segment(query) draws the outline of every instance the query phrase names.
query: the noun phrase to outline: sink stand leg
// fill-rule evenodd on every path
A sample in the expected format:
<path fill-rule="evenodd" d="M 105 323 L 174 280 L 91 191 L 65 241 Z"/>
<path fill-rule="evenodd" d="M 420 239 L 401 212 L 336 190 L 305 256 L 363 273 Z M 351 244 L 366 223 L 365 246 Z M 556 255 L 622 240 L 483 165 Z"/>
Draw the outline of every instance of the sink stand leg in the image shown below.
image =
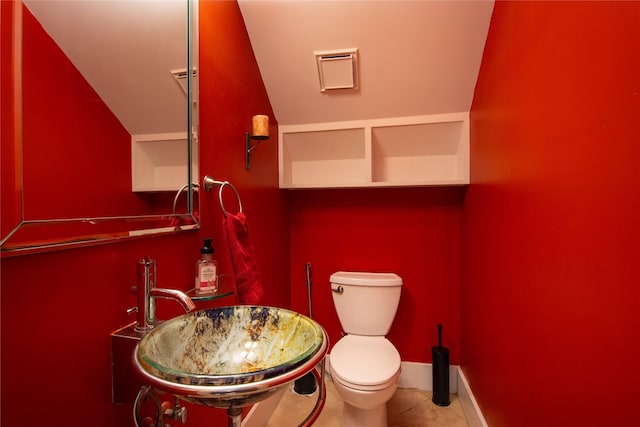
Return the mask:
<path fill-rule="evenodd" d="M 230 427 L 241 427 L 242 415 L 242 408 L 240 407 L 229 407 L 227 410 L 228 422 L 227 426 Z"/>
<path fill-rule="evenodd" d="M 324 406 L 326 399 L 325 370 L 325 361 L 324 359 L 311 371 L 315 377 L 319 388 L 317 400 L 315 405 L 311 413 L 307 417 L 298 427 L 311 427 L 319 416 Z"/>

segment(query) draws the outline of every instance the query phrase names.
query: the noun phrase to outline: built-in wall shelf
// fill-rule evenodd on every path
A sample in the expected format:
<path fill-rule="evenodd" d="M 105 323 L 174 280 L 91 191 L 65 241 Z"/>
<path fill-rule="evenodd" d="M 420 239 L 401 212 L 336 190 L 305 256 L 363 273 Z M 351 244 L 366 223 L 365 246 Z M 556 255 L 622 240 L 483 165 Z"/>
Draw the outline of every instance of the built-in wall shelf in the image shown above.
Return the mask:
<path fill-rule="evenodd" d="M 279 127 L 279 167 L 281 188 L 335 188 L 444 185 L 463 185 L 469 183 L 469 132 L 468 113 L 457 113 L 342 122 L 295 125 L 283 125 Z"/>
<path fill-rule="evenodd" d="M 188 137 L 186 131 L 185 132 L 171 133 L 132 135 L 131 140 L 132 168 L 132 191 L 137 192 L 170 191 L 177 191 L 188 182 L 188 153 L 187 149 Z M 192 148 L 192 176 L 198 177 L 197 147 Z"/>

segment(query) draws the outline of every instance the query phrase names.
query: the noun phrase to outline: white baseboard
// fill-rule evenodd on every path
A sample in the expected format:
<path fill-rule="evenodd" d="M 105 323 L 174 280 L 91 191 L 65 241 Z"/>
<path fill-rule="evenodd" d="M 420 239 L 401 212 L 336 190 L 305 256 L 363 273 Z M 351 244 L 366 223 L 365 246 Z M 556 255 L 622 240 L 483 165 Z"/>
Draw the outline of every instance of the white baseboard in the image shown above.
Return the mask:
<path fill-rule="evenodd" d="M 458 387 L 457 385 L 458 393 L 458 398 L 460 402 L 469 427 L 489 427 L 474 397 L 468 382 L 461 368 L 458 366 Z"/>
<path fill-rule="evenodd" d="M 432 383 L 433 379 L 432 372 L 432 364 L 427 363 L 409 362 L 402 362 L 401 367 L 401 372 L 398 387 L 401 388 L 414 388 L 427 391 L 433 391 Z M 458 366 L 450 366 L 449 373 L 449 388 L 451 393 L 457 393 L 458 379 Z"/>
<path fill-rule="evenodd" d="M 458 365 L 452 365 L 449 370 L 450 384 L 450 392 L 457 395 L 468 423 L 470 427 L 488 427 L 488 426 L 472 393 L 466 378 Z M 398 388 L 413 388 L 432 392 L 432 363 L 402 362 Z M 286 388 L 282 391 L 254 405 L 242 422 L 242 427 L 263 427 L 268 420 L 278 404 L 280 399 Z M 330 368 L 329 355 L 327 355 L 326 366 L 327 375 L 330 375 Z"/>

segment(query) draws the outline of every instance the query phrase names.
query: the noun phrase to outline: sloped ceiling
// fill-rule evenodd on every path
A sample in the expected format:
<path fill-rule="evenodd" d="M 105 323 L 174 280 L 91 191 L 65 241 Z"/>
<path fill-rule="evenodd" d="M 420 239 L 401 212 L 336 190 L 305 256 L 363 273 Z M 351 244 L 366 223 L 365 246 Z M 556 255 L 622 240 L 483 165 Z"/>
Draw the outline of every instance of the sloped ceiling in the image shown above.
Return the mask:
<path fill-rule="evenodd" d="M 278 122 L 284 125 L 420 115 L 469 111 L 493 7 L 493 0 L 237 0 Z M 26 4 L 132 134 L 181 131 L 186 129 L 186 97 L 171 76 L 168 70 L 185 67 L 186 2 L 172 0 L 136 1 L 48 1 L 24 0 Z M 320 92 L 314 51 L 357 48 L 359 56 L 359 89 Z"/>
<path fill-rule="evenodd" d="M 187 132 L 187 101 L 186 94 L 171 74 L 171 70 L 186 69 L 187 53 L 187 9 L 185 1 L 171 0 L 137 1 L 65 0 L 23 0 L 26 6 L 125 127 L 132 134 L 141 134 L 173 132 Z"/>
<path fill-rule="evenodd" d="M 319 1 L 299 0 L 238 0 L 259 67 L 278 122 L 285 125 L 408 116 L 469 111 L 493 8 L 493 1 L 423 0 L 404 1 L 400 0 Z M 359 53 L 359 88 L 321 92 L 314 51 L 357 48 Z"/>

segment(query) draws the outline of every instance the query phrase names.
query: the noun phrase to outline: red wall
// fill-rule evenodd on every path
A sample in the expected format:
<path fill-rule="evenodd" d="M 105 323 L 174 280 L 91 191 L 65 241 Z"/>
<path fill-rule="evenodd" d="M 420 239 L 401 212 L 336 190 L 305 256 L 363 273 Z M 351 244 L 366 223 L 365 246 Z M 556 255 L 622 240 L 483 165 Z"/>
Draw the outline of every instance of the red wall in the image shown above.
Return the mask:
<path fill-rule="evenodd" d="M 22 149 L 24 172 L 24 206 L 26 219 L 37 219 L 129 215 L 133 212 L 153 213 L 150 205 L 131 191 L 131 136 L 124 127 L 25 6 L 23 10 L 22 95 L 23 120 Z M 52 191 L 52 188 L 65 189 L 65 191 Z M 85 159 L 78 163 L 78 158 Z"/>
<path fill-rule="evenodd" d="M 312 262 L 314 316 L 327 328 L 334 344 L 340 332 L 328 285 L 328 275 L 339 269 L 395 271 L 405 279 L 400 308 L 389 336 L 406 360 L 429 361 L 438 321 L 445 325 L 445 344 L 452 349 L 452 363 L 461 363 L 491 426 L 632 425 L 631 409 L 640 396 L 634 384 L 640 375 L 635 355 L 640 349 L 635 302 L 640 296 L 634 264 L 640 239 L 638 183 L 639 83 L 638 47 L 640 8 L 637 3 L 497 2 L 472 111 L 472 185 L 467 188 L 278 191 L 275 136 L 254 151 L 251 172 L 244 169 L 244 135 L 253 114 L 272 114 L 236 2 L 200 2 L 201 174 L 229 180 L 239 189 L 249 222 L 265 287 L 264 303 L 307 311 L 304 265 Z M 130 424 L 130 408 L 110 404 L 109 333 L 131 320 L 123 311 L 136 303 L 128 288 L 135 281 L 135 262 L 146 254 L 158 260 L 159 285 L 186 289 L 191 285 L 194 263 L 202 237 L 213 236 L 222 272 L 229 271 L 216 193 L 201 195 L 202 230 L 198 233 L 1 259 L 2 425 L 27 426 L 35 424 L 117 426 Z M 190 407 L 188 426 L 225 421 L 223 411 Z M 32 395 L 43 387 L 47 397 L 38 401 L 38 418 L 33 417 Z M 160 318 L 176 314 L 176 307 L 170 303 L 159 306 Z M 231 209 L 234 194 L 225 192 Z"/>
<path fill-rule="evenodd" d="M 248 223 L 265 292 L 261 303 L 270 305 L 287 307 L 289 303 L 288 217 L 285 199 L 278 187 L 277 144 L 277 124 L 263 84 L 238 5 L 235 1 L 200 1 L 200 119 L 201 123 L 200 160 L 201 176 L 209 175 L 215 179 L 229 181 L 238 189 Z M 222 231 L 222 217 L 217 190 L 210 193 L 201 192 L 201 215 L 208 220 L 203 221 L 201 234 L 212 237 L 223 271 L 231 271 L 227 254 L 223 249 L 225 240 Z M 264 141 L 252 153 L 251 171 L 245 170 L 245 132 L 251 131 L 251 118 L 257 114 L 265 114 L 270 116 L 272 138 Z M 237 212 L 237 204 L 233 191 L 226 189 L 223 194 L 224 208 L 231 212 Z"/>
<path fill-rule="evenodd" d="M 129 215 L 135 212 L 139 214 L 170 213 L 173 194 L 131 193 L 131 136 L 25 6 L 18 2 L 2 2 L 3 35 L 3 69 L 11 70 L 12 59 L 11 8 L 16 5 L 22 15 L 21 83 L 18 87 L 20 117 L 12 117 L 13 92 L 10 72 L 2 74 L 3 84 L 2 205 L 2 236 L 6 235 L 22 220 Z M 11 239 L 11 245 L 19 245 L 26 241 L 45 241 L 58 238 L 60 233 L 69 240 L 83 235 L 116 233 L 122 228 L 95 224 L 77 224 L 73 231 L 69 227 L 53 226 L 22 227 Z M 19 141 L 12 145 L 12 137 Z"/>
<path fill-rule="evenodd" d="M 127 242 L 1 259 L 1 398 L 0 425 L 16 427 L 40 424 L 107 427 L 131 425 L 131 406 L 115 406 L 111 404 L 110 350 L 109 333 L 134 320 L 124 314 L 126 309 L 135 305 L 135 297 L 129 292 L 136 279 L 136 262 L 147 254 L 158 261 L 158 286 L 186 289 L 192 286 L 194 270 L 202 238 L 212 235 L 223 274 L 229 272 L 228 259 L 223 242 L 217 195 L 202 193 L 201 198 L 202 231 L 161 238 L 148 238 Z M 203 174 L 210 174 L 219 179 L 227 179 L 238 187 L 249 223 L 265 289 L 264 304 L 288 306 L 288 232 L 285 200 L 277 188 L 277 140 L 264 141 L 255 151 L 252 172 L 244 169 L 244 131 L 250 129 L 251 115 L 263 113 L 273 116 L 236 2 L 200 2 L 201 46 L 200 81 L 201 85 L 200 168 Z M 189 405 L 188 426 L 226 424 L 225 411 Z M 166 318 L 180 313 L 180 308 L 171 301 L 159 301 L 158 318 Z M 217 304 L 234 304 L 234 298 L 225 298 Z M 274 124 L 271 135 L 278 134 Z"/>
<path fill-rule="evenodd" d="M 431 346 L 437 345 L 437 323 L 444 324 L 444 345 L 450 348 L 452 363 L 459 364 L 460 310 L 461 206 L 464 188 L 458 187 L 431 188 L 326 190 L 293 191 L 289 192 L 291 223 L 291 308 L 308 314 L 305 268 L 307 262 L 311 262 L 313 317 L 327 329 L 332 345 L 340 338 L 342 331 L 333 304 L 329 281 L 330 274 L 340 270 L 355 271 L 394 272 L 403 278 L 403 286 L 398 311 L 388 337 L 398 349 L 403 361 L 431 362 Z"/>
<path fill-rule="evenodd" d="M 20 5 L 13 2 L 0 1 L 1 32 L 0 41 L 1 46 L 0 55 L 1 72 L 0 77 L 0 97 L 2 104 L 0 115 L 1 124 L 0 129 L 1 140 L 0 153 L 2 176 L 0 180 L 0 207 L 2 214 L 2 219 L 0 223 L 0 239 L 4 239 L 22 219 L 20 205 L 22 185 L 20 179 L 21 173 L 21 166 L 17 159 L 20 145 L 21 119 L 19 104 L 15 99 L 14 94 L 19 90 L 20 82 L 20 75 L 15 69 L 13 58 L 17 53 L 19 42 L 14 36 L 14 26 L 20 23 L 14 23 L 14 10 Z"/>
<path fill-rule="evenodd" d="M 637 307 L 640 296 L 637 265 L 640 236 L 640 145 L 638 141 L 640 133 L 640 2 L 496 2 L 471 114 L 472 181 L 464 202 L 461 364 L 490 426 L 638 426 L 637 414 L 640 342 Z"/>
<path fill-rule="evenodd" d="M 194 254 L 197 250 L 197 234 L 193 233 L 187 235 L 153 239 L 2 259 L 1 280 L 1 338 L 2 342 L 1 383 L 2 393 L 0 423 L 4 426 L 31 426 L 41 424 L 73 426 L 130 426 L 131 407 L 111 405 L 110 348 L 109 333 L 136 319 L 125 314 L 127 308 L 135 306 L 135 298 L 129 291 L 136 280 L 136 261 L 147 255 L 157 259 L 159 286 L 185 289 L 192 281 Z M 171 305 L 166 309 L 158 307 L 158 317 L 168 316 L 176 308 Z"/>

